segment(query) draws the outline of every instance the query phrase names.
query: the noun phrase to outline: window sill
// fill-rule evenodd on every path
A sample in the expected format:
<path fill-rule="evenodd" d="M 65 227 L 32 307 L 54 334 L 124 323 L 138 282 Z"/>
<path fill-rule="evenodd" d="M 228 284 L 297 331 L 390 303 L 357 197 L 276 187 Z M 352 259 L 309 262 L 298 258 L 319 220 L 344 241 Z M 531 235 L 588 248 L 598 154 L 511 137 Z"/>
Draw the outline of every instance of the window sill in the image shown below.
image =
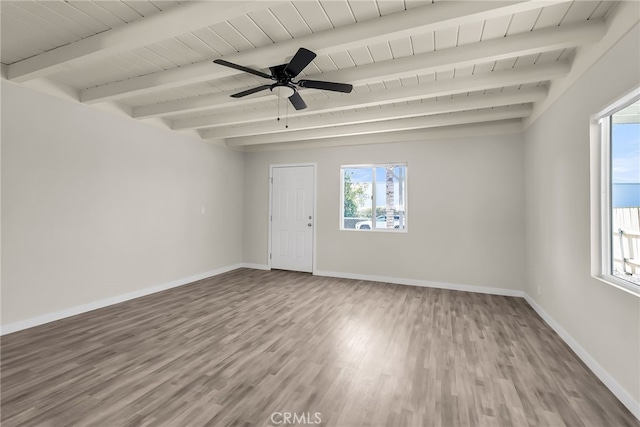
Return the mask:
<path fill-rule="evenodd" d="M 592 277 L 608 285 L 613 286 L 617 288 L 633 295 L 640 298 L 640 286 L 635 285 L 631 283 L 614 276 L 607 275 L 603 275 L 599 276 L 594 275 Z"/>
<path fill-rule="evenodd" d="M 378 233 L 396 233 L 400 234 L 407 233 L 409 229 L 357 229 L 345 228 L 341 228 L 340 231 L 354 232 L 371 233 L 371 232 Z"/>

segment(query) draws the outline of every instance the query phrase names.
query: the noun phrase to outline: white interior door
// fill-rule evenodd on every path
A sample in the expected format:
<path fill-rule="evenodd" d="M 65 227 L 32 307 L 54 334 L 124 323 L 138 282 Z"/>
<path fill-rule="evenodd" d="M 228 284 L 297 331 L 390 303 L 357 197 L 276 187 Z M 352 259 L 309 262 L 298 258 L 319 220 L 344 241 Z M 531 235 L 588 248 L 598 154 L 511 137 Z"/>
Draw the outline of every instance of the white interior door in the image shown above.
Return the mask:
<path fill-rule="evenodd" d="M 313 264 L 313 228 L 315 223 L 314 212 L 314 166 L 296 166 L 292 167 L 276 167 L 272 168 L 271 233 L 271 268 L 308 272 L 312 272 Z"/>

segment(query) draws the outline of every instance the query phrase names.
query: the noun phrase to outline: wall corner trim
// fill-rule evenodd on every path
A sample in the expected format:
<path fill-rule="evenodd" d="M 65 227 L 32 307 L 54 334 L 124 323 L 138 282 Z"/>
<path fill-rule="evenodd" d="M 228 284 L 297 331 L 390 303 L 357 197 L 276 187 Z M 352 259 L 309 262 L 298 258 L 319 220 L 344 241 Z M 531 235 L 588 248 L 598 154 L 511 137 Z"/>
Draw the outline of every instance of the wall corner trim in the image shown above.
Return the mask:
<path fill-rule="evenodd" d="M 142 289 L 124 294 L 114 296 L 89 303 L 38 316 L 8 324 L 0 326 L 0 336 L 41 325 L 94 310 L 152 294 L 191 283 L 197 281 L 219 275 L 245 266 L 246 265 L 238 263 L 213 270 Z"/>
<path fill-rule="evenodd" d="M 623 388 L 594 358 L 554 319 L 530 296 L 524 292 L 524 297 L 527 302 L 536 312 L 562 339 L 572 350 L 620 401 L 639 421 L 640 419 L 640 402 L 635 401 L 632 395 Z"/>

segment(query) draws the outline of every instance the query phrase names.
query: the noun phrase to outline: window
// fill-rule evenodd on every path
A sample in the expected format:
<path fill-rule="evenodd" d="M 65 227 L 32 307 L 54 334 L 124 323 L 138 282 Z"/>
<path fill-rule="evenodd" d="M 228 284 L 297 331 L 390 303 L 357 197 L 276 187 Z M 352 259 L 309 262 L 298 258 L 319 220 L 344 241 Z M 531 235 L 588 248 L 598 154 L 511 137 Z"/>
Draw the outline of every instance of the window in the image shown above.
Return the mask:
<path fill-rule="evenodd" d="M 640 89 L 608 108 L 605 112 L 597 116 L 596 132 L 600 157 L 599 210 L 595 217 L 599 219 L 600 238 L 596 240 L 599 244 L 599 267 L 598 276 L 606 281 L 640 296 Z"/>
<path fill-rule="evenodd" d="M 407 216 L 406 212 L 407 198 L 406 184 L 407 180 L 407 164 L 395 163 L 393 164 L 361 165 L 341 166 L 341 216 L 340 229 L 345 230 L 360 230 L 407 231 Z"/>

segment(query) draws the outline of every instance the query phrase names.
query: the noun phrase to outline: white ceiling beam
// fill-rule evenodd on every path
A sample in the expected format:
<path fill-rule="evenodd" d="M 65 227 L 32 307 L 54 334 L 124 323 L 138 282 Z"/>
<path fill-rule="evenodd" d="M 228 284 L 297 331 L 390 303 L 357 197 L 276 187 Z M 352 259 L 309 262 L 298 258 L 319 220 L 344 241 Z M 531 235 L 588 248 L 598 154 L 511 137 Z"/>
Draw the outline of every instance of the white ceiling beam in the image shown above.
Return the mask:
<path fill-rule="evenodd" d="M 456 68 L 533 54 L 553 51 L 591 43 L 600 40 L 606 32 L 606 24 L 601 19 L 559 27 L 554 27 L 486 41 L 415 55 L 344 69 L 314 75 L 304 78 L 343 82 L 347 82 L 356 85 L 392 78 L 401 78 L 436 72 L 448 71 Z"/>
<path fill-rule="evenodd" d="M 319 80 L 346 82 L 356 85 L 363 84 L 390 78 L 399 78 L 450 70 L 456 67 L 470 66 L 477 63 L 495 61 L 511 57 L 556 50 L 597 41 L 604 36 L 606 29 L 605 21 L 598 20 L 561 27 L 555 27 L 498 39 L 400 58 L 339 70 L 307 76 L 305 78 Z M 239 90 L 234 90 L 190 98 L 136 107 L 133 111 L 133 117 L 138 118 L 153 117 L 225 107 L 232 105 L 248 104 L 264 101 L 265 97 L 273 96 L 269 90 L 239 99 L 229 97 Z"/>
<path fill-rule="evenodd" d="M 469 1 L 441 2 L 388 15 L 276 43 L 256 49 L 225 56 L 223 59 L 250 67 L 263 69 L 284 62 L 289 58 L 302 46 L 320 55 L 343 51 L 365 45 L 385 42 L 391 38 L 399 38 L 456 26 L 470 22 L 508 15 L 568 1 L 569 0 L 527 1 Z M 88 103 L 98 102 L 156 91 L 215 79 L 240 73 L 239 71 L 215 65 L 207 60 L 198 63 L 83 90 L 81 94 L 81 101 Z"/>
<path fill-rule="evenodd" d="M 523 129 L 522 119 L 511 119 L 492 122 L 477 123 L 402 131 L 388 132 L 373 134 L 351 136 L 309 140 L 302 140 L 283 143 L 261 144 L 251 146 L 235 147 L 248 152 L 300 149 L 305 149 L 319 147 L 351 146 L 411 142 L 423 142 L 427 140 L 459 138 L 522 133 Z"/>
<path fill-rule="evenodd" d="M 259 93 L 241 98 L 231 98 L 231 95 L 245 89 L 236 89 L 231 91 L 227 91 L 171 101 L 134 107 L 132 117 L 136 119 L 165 116 L 184 113 L 208 110 L 215 108 L 223 108 L 234 105 L 255 103 L 265 101 L 270 96 L 275 96 L 268 90 L 262 93 Z M 265 84 L 269 82 L 265 81 Z"/>
<path fill-rule="evenodd" d="M 277 3 L 265 1 L 230 1 L 226 2 L 206 1 L 185 2 L 185 3 L 157 14 L 83 39 L 51 50 L 9 65 L 8 70 L 8 79 L 18 82 L 22 82 L 47 75 L 78 63 L 84 63 L 147 45 L 214 24 L 256 10 L 264 10 Z"/>
<path fill-rule="evenodd" d="M 338 137 L 386 132 L 399 131 L 465 124 L 527 117 L 532 111 L 533 106 L 529 105 L 504 108 L 488 109 L 477 111 L 468 111 L 431 116 L 415 117 L 401 119 L 358 124 L 319 129 L 297 130 L 291 130 L 283 132 L 265 135 L 259 135 L 226 139 L 226 144 L 231 147 L 250 145 L 265 144 Z"/>
<path fill-rule="evenodd" d="M 303 116 L 289 122 L 289 130 L 302 130 L 371 122 L 385 120 L 398 119 L 477 109 L 529 103 L 544 99 L 547 94 L 547 89 L 543 87 L 520 90 L 512 92 L 482 95 L 460 98 L 435 100 L 415 105 L 409 105 L 352 112 L 338 115 L 321 115 Z M 270 120 L 240 127 L 223 127 L 204 130 L 200 133 L 203 139 L 217 139 L 256 135 L 264 135 L 283 131 L 283 123 Z"/>
<path fill-rule="evenodd" d="M 289 111 L 289 117 L 293 117 L 366 107 L 449 95 L 539 82 L 565 76 L 570 71 L 570 63 L 566 61 L 559 61 L 554 63 L 498 71 L 398 88 L 393 90 L 382 90 L 365 93 L 347 94 L 326 99 L 309 101 L 307 109 L 298 111 Z M 275 111 L 271 108 L 262 108 L 249 111 L 217 114 L 216 115 L 176 120 L 172 122 L 172 129 L 204 128 L 262 121 L 275 118 Z"/>

